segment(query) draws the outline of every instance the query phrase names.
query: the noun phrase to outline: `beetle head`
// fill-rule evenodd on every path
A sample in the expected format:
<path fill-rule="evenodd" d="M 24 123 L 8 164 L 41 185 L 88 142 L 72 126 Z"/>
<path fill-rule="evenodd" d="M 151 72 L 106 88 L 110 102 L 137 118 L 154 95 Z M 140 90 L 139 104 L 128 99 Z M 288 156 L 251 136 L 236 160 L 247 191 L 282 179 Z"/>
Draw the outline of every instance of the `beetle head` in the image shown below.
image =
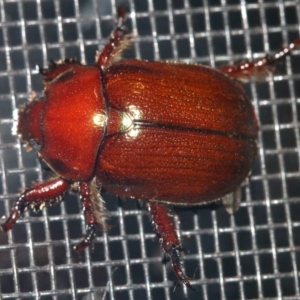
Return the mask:
<path fill-rule="evenodd" d="M 31 148 L 40 148 L 42 142 L 41 127 L 40 129 L 41 123 L 41 116 L 42 108 L 46 100 L 43 99 L 39 100 L 34 100 L 28 103 L 23 107 L 19 111 L 18 120 L 17 133 L 21 138 L 27 145 L 27 149 L 31 151 Z"/>

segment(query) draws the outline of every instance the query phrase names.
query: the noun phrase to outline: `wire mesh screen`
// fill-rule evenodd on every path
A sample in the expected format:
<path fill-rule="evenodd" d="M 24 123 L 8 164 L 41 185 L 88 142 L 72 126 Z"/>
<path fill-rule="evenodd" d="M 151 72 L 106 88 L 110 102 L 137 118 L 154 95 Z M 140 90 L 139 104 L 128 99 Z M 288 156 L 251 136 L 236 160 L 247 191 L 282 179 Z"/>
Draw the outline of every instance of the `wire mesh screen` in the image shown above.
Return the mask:
<path fill-rule="evenodd" d="M 296 50 L 293 55 L 278 65 L 275 72 L 263 80 L 246 83 L 245 88 L 252 99 L 260 121 L 259 148 L 249 185 L 244 188 L 241 206 L 237 213 L 229 215 L 219 203 L 195 208 L 175 209 L 175 224 L 187 252 L 183 259 L 186 272 L 192 279 L 192 284 L 197 290 L 191 291 L 180 285 L 174 289 L 177 279 L 162 254 L 144 205 L 129 199 L 122 201 L 112 195 L 104 194 L 108 212 L 110 230 L 106 232 L 99 231 L 93 253 L 88 249 L 79 257 L 71 248 L 79 242 L 85 227 L 80 205 L 76 194 L 70 193 L 62 204 L 45 209 L 38 213 L 27 212 L 8 235 L 0 231 L 0 289 L 3 299 L 216 299 L 299 299 L 300 235 L 300 50 Z M 7 215 L 20 190 L 32 183 L 50 177 L 52 173 L 46 165 L 38 159 L 35 152 L 26 152 L 24 147 L 12 133 L 14 109 L 26 102 L 31 92 L 41 93 L 43 87 L 37 66 L 47 66 L 49 59 L 75 58 L 86 63 L 94 63 L 96 50 L 104 44 L 115 24 L 116 6 L 121 4 L 127 11 L 127 28 L 133 35 L 133 45 L 124 56 L 141 59 L 181 61 L 206 64 L 216 67 L 233 62 L 252 59 L 277 50 L 300 35 L 300 4 L 298 0 L 283 1 L 251 0 L 137 0 L 119 1 L 86 0 L 2 0 L 0 7 L 0 215 Z"/>

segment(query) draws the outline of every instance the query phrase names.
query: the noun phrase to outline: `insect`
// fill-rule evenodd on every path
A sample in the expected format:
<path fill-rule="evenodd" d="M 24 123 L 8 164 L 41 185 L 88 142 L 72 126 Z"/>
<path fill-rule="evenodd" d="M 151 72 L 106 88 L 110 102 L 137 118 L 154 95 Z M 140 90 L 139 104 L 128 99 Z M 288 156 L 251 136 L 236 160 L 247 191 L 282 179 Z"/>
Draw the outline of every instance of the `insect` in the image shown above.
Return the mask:
<path fill-rule="evenodd" d="M 45 161 L 58 176 L 47 181 L 35 184 L 24 191 L 16 201 L 9 216 L 1 228 L 5 231 L 10 230 L 24 211 L 29 208 L 36 210 L 61 201 L 65 193 L 74 188 L 78 188 L 86 223 L 86 235 L 74 249 L 81 251 L 92 244 L 97 226 L 104 225 L 101 191 L 105 190 L 120 197 L 128 197 L 147 201 L 150 213 L 163 250 L 170 258 L 174 272 L 180 281 L 192 289 L 190 279 L 184 274 L 181 262 L 182 245 L 176 233 L 166 205 L 192 206 L 214 201 L 232 193 L 249 174 L 257 146 L 258 122 L 252 105 L 240 84 L 236 80 L 264 73 L 270 65 L 290 53 L 300 42 L 297 40 L 277 53 L 249 63 L 242 63 L 217 70 L 200 65 L 132 60 L 121 60 L 121 55 L 130 43 L 130 36 L 124 33 L 125 11 L 119 7 L 117 27 L 105 47 L 97 56 L 95 64 L 86 66 L 72 59 L 51 63 L 48 68 L 40 70 L 45 85 L 43 98 L 33 99 L 19 110 L 18 133 L 24 142 L 38 152 L 39 157 Z"/>

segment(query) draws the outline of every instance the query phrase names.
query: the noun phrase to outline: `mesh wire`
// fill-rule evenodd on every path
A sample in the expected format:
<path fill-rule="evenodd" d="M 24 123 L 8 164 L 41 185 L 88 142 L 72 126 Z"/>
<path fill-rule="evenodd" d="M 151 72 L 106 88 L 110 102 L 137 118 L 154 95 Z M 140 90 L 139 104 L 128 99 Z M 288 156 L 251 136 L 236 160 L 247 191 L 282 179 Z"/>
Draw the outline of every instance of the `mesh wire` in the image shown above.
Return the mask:
<path fill-rule="evenodd" d="M 230 217 L 219 204 L 192 209 L 178 209 L 175 216 L 176 226 L 185 248 L 189 250 L 184 257 L 185 272 L 192 278 L 196 293 L 179 285 L 173 293 L 173 286 L 176 279 L 169 265 L 164 260 L 144 206 L 132 200 L 122 201 L 110 195 L 104 195 L 107 204 L 110 228 L 107 233 L 99 232 L 94 252 L 86 251 L 80 258 L 72 250 L 84 231 L 84 223 L 77 196 L 71 193 L 62 204 L 46 209 L 39 213 L 27 213 L 8 234 L 0 233 L 0 289 L 3 299 L 198 299 L 299 299 L 300 237 L 300 131 L 300 50 L 279 65 L 275 74 L 260 82 L 250 82 L 245 85 L 260 118 L 259 150 L 249 185 L 244 189 L 241 209 Z M 300 5 L 298 0 L 283 1 L 251 0 L 130 0 L 126 1 L 76 0 L 1 0 L 0 8 L 0 215 L 6 215 L 19 192 L 34 181 L 49 177 L 52 172 L 31 152 L 27 153 L 19 140 L 11 134 L 13 109 L 26 102 L 31 91 L 41 92 L 42 85 L 37 66 L 47 66 L 49 59 L 72 57 L 93 64 L 96 50 L 106 41 L 115 23 L 116 5 L 122 4 L 128 12 L 127 26 L 134 36 L 133 48 L 126 52 L 125 56 L 153 60 L 179 60 L 216 66 L 263 56 L 265 52 L 272 52 L 300 35 Z"/>

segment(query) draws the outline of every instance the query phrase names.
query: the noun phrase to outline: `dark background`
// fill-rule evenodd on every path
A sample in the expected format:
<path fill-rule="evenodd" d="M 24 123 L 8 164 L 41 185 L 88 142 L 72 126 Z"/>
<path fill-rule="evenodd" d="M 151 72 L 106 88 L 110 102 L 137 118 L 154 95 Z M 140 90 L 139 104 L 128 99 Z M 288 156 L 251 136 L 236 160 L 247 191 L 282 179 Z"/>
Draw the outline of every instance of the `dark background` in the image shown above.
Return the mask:
<path fill-rule="evenodd" d="M 264 80 L 252 81 L 244 85 L 260 118 L 259 149 L 249 185 L 243 190 L 243 198 L 240 210 L 231 217 L 219 203 L 192 209 L 176 209 L 175 222 L 187 253 L 184 257 L 185 272 L 192 278 L 196 292 L 190 291 L 180 285 L 173 291 L 176 279 L 160 250 L 159 245 L 151 226 L 145 205 L 132 200 L 120 201 L 114 196 L 105 195 L 111 229 L 106 233 L 99 232 L 94 252 L 86 250 L 81 259 L 71 248 L 79 241 L 84 231 L 84 222 L 76 194 L 70 193 L 62 204 L 44 210 L 37 214 L 30 212 L 7 234 L 0 232 L 0 290 L 3 299 L 180 299 L 300 299 L 299 274 L 300 254 L 300 49 L 294 55 L 278 65 L 275 73 Z M 7 0 L 0 3 L 0 215 L 7 215 L 20 190 L 37 180 L 50 177 L 52 173 L 32 152 L 28 153 L 18 139 L 11 134 L 13 110 L 26 101 L 31 91 L 41 92 L 43 87 L 37 66 L 47 66 L 49 59 L 76 58 L 87 63 L 94 63 L 96 49 L 103 46 L 115 24 L 116 4 L 122 4 L 128 13 L 127 27 L 133 34 L 133 46 L 124 56 L 154 60 L 182 61 L 216 66 L 263 56 L 265 52 L 271 53 L 299 36 L 300 12 L 300 1 L 219 0 L 211 1 L 189 0 L 101 1 L 58 0 L 28 1 Z"/>

